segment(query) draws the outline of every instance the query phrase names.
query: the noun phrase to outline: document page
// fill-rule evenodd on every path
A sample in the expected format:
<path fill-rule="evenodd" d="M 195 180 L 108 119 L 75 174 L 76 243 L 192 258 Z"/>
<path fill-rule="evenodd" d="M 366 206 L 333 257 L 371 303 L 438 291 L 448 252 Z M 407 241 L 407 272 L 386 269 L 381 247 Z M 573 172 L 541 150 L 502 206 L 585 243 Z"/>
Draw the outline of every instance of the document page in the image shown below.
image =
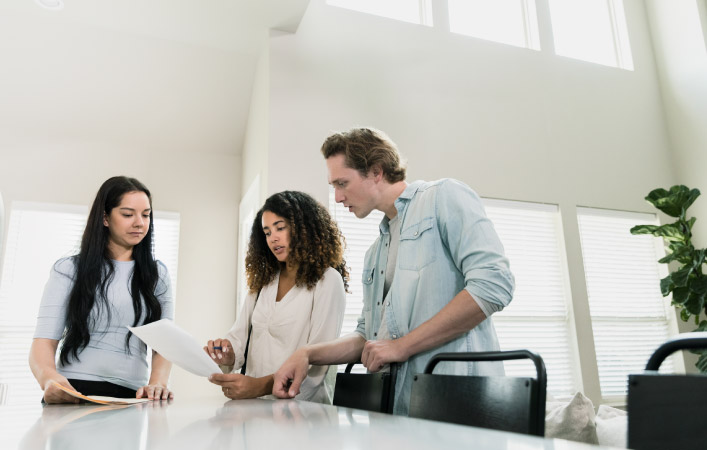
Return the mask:
<path fill-rule="evenodd" d="M 152 323 L 138 327 L 126 327 L 146 344 L 165 358 L 180 367 L 196 375 L 207 377 L 214 373 L 223 373 L 218 365 L 207 355 L 202 346 L 192 336 L 168 319 L 162 319 Z"/>
<path fill-rule="evenodd" d="M 105 405 L 128 405 L 138 403 L 144 403 L 150 400 L 146 398 L 122 398 L 102 396 L 89 396 L 81 394 L 78 392 L 70 389 L 56 382 L 52 382 L 56 387 L 69 394 L 77 398 L 94 403 Z"/>

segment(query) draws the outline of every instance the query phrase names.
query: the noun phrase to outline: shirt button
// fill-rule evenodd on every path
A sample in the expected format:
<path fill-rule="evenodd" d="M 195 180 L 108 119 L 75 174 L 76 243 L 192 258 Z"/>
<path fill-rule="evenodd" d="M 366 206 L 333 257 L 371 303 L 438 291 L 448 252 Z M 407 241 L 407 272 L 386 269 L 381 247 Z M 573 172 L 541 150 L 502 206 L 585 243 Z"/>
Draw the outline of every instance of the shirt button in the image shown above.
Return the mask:
<path fill-rule="evenodd" d="M 380 305 L 380 302 L 377 302 L 377 305 Z"/>
<path fill-rule="evenodd" d="M 374 333 L 374 337 L 377 337 L 377 333 Z"/>
<path fill-rule="evenodd" d="M 418 234 L 417 230 L 414 234 L 416 237 Z"/>
<path fill-rule="evenodd" d="M 389 307 L 390 306 L 390 302 L 388 302 L 390 301 L 386 302 L 386 306 Z"/>
<path fill-rule="evenodd" d="M 372 279 L 370 276 L 367 281 L 370 282 Z"/>
<path fill-rule="evenodd" d="M 395 335 L 394 333 L 392 336 L 393 339 L 396 339 L 397 337 L 396 333 Z"/>
<path fill-rule="evenodd" d="M 381 270 L 381 274 L 384 274 L 384 272 L 385 271 Z"/>

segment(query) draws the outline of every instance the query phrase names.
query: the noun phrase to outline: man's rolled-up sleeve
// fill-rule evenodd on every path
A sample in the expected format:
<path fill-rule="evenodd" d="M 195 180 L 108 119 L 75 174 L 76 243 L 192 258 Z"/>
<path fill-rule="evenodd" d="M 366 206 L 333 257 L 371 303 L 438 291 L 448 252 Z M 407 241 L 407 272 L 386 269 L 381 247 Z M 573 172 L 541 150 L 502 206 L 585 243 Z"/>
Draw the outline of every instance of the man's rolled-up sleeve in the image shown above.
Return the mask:
<path fill-rule="evenodd" d="M 515 283 L 503 246 L 491 222 L 486 216 L 483 204 L 479 196 L 467 186 L 454 180 L 448 180 L 441 184 L 436 203 L 436 212 L 442 238 L 446 243 L 455 264 L 464 276 L 465 288 L 474 299 L 487 317 L 507 306 L 512 299 Z"/>

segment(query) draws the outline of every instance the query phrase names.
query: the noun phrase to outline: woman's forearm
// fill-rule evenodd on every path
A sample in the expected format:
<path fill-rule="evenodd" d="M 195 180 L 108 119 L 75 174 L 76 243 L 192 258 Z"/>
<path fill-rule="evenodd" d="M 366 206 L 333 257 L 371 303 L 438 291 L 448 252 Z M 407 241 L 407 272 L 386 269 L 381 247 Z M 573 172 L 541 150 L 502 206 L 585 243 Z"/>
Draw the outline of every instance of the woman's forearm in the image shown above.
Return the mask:
<path fill-rule="evenodd" d="M 55 359 L 58 342 L 57 340 L 49 339 L 35 338 L 32 343 L 29 356 L 29 363 L 32 373 L 42 389 L 45 389 L 47 381 L 55 378 L 59 375 L 56 369 Z"/>
<path fill-rule="evenodd" d="M 163 357 L 158 353 L 153 351 L 152 362 L 152 367 L 150 375 L 149 384 L 151 385 L 158 384 L 162 386 L 166 387 L 169 380 L 170 370 L 171 372 L 172 363 Z"/>

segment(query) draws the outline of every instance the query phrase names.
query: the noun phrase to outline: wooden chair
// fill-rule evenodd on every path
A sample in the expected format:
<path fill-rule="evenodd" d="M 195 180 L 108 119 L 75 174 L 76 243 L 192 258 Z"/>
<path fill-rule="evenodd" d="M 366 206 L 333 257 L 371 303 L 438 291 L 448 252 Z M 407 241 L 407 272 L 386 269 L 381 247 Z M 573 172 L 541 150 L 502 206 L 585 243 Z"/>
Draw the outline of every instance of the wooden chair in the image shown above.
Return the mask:
<path fill-rule="evenodd" d="M 628 447 L 636 450 L 671 449 L 691 450 L 696 449 L 705 449 L 707 445 L 707 428 L 704 421 L 707 416 L 707 376 L 700 374 L 681 375 L 669 374 L 661 374 L 657 372 L 661 364 L 671 353 L 681 350 L 690 350 L 707 349 L 707 332 L 694 332 L 676 336 L 658 347 L 648 361 L 644 373 L 629 375 L 628 380 Z"/>
<path fill-rule="evenodd" d="M 395 381 L 397 373 L 397 364 L 390 364 L 390 372 L 366 373 L 351 373 L 352 367 L 358 362 L 348 364 L 344 373 L 337 373 L 333 402 L 334 405 L 392 414 L 394 402 Z"/>
<path fill-rule="evenodd" d="M 409 416 L 414 417 L 534 435 L 544 436 L 546 388 L 546 369 L 541 356 L 527 350 L 468 353 L 441 353 L 432 357 L 423 374 L 416 375 L 413 379 Z M 536 378 L 502 376 L 498 377 L 445 375 L 431 373 L 438 363 L 444 361 L 499 361 L 529 359 L 534 363 L 537 373 Z"/>

